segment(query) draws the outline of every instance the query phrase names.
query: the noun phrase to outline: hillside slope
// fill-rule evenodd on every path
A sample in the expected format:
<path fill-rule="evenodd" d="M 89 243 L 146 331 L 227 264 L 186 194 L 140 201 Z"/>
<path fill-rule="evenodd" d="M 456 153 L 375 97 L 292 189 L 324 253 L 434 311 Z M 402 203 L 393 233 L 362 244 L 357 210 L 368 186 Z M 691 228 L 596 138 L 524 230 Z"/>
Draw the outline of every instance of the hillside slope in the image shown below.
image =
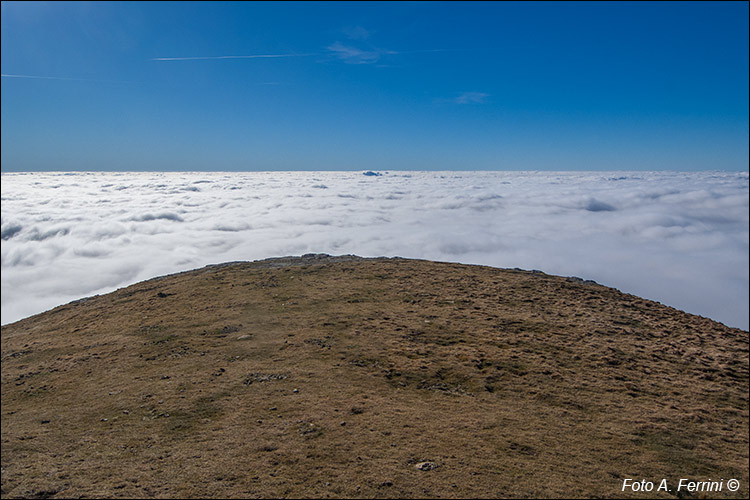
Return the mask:
<path fill-rule="evenodd" d="M 710 498 L 740 498 L 748 496 L 748 333 L 590 282 L 526 271 L 401 259 L 369 259 L 313 255 L 245 263 L 230 263 L 150 280 L 104 295 L 77 301 L 2 328 L 2 497 L 563 497 L 645 497 L 622 488 L 623 479 L 668 480 L 671 491 L 647 495 L 668 498 L 699 494 L 675 491 L 680 477 L 698 481 L 740 479 L 740 491 L 699 493 Z"/>

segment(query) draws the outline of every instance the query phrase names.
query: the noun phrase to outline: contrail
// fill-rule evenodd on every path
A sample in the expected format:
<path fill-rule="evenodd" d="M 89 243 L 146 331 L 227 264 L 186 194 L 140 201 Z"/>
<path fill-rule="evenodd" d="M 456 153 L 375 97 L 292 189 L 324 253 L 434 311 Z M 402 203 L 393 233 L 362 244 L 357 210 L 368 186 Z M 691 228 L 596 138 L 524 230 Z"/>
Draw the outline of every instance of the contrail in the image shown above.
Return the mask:
<path fill-rule="evenodd" d="M 153 61 L 175 61 L 198 60 L 209 60 L 232 59 L 244 59 L 267 58 L 303 57 L 319 55 L 321 54 L 309 53 L 304 53 L 302 54 L 272 54 L 250 55 L 235 55 L 213 56 L 178 57 L 164 57 L 152 58 Z"/>
<path fill-rule="evenodd" d="M 200 56 L 178 57 L 161 57 L 151 58 L 152 61 L 179 61 L 202 60 L 246 59 L 269 58 L 309 57 L 314 56 L 330 55 L 330 53 L 311 53 L 289 54 L 267 54 L 245 55 Z M 423 50 L 399 51 L 383 51 L 382 54 L 398 54 L 421 53 L 437 52 L 460 51 L 472 50 L 470 49 L 427 49 Z"/>
<path fill-rule="evenodd" d="M 10 78 L 40 79 L 49 80 L 75 81 L 86 82 L 111 83 L 129 83 L 131 82 L 120 80 L 103 80 L 93 79 L 75 78 L 67 77 L 47 76 L 31 75 L 9 74 L 0 74 L 0 76 Z"/>
<path fill-rule="evenodd" d="M 59 80 L 80 81 L 94 81 L 96 80 L 91 80 L 76 78 L 61 77 L 47 76 L 21 75 L 13 74 L 1 74 L 2 77 L 17 78 L 43 79 Z"/>

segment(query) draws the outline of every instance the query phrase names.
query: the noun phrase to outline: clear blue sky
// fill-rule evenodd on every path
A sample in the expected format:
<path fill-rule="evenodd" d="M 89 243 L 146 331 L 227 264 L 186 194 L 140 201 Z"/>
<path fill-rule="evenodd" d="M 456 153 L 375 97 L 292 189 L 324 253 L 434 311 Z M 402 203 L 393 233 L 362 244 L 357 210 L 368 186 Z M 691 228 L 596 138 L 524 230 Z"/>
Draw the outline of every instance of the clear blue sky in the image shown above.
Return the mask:
<path fill-rule="evenodd" d="M 466 169 L 551 170 L 748 170 L 748 2 L 582 3 L 398 3 L 2 2 L 2 7 L 2 171 L 65 170 L 462 170 Z"/>

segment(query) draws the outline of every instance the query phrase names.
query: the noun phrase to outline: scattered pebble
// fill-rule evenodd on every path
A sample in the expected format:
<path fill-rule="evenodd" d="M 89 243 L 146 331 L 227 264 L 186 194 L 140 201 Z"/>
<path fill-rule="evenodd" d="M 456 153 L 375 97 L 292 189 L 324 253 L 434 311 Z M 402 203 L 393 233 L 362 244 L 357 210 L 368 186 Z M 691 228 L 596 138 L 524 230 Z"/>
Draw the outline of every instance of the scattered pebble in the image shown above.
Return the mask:
<path fill-rule="evenodd" d="M 427 471 L 432 470 L 437 468 L 438 466 L 437 464 L 433 462 L 425 461 L 426 462 L 421 462 L 416 464 L 415 466 L 418 470 Z"/>

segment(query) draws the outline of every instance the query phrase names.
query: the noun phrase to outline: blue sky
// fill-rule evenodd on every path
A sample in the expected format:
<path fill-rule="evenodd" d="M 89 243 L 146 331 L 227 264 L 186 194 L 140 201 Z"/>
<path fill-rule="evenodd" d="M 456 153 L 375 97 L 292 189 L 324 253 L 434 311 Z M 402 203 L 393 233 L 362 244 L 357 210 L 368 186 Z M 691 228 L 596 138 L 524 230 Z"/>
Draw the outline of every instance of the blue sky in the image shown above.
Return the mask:
<path fill-rule="evenodd" d="M 748 2 L 582 3 L 400 3 L 42 2 L 2 2 L 2 171 L 69 170 L 495 170 L 748 170 Z"/>

